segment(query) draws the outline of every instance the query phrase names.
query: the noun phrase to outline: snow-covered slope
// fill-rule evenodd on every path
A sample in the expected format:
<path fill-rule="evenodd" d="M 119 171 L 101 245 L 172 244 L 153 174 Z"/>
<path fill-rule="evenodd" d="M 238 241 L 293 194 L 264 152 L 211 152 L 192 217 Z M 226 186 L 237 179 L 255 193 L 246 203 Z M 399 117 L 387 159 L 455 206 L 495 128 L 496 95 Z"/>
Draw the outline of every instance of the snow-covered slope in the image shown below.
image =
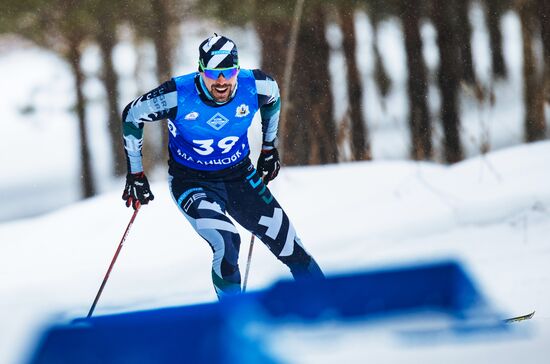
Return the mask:
<path fill-rule="evenodd" d="M 429 163 L 403 162 L 368 162 L 319 167 L 286 168 L 270 187 L 291 218 L 308 250 L 314 255 L 327 274 L 444 257 L 455 257 L 461 259 L 490 299 L 505 313 L 514 314 L 537 309 L 536 321 L 543 329 L 538 333 L 548 340 L 550 321 L 550 241 L 547 237 L 550 232 L 550 141 L 507 149 L 447 167 Z M 89 308 L 130 216 L 118 193 L 110 193 L 62 209 L 44 216 L 0 225 L 0 363 L 18 362 L 33 343 L 32 338 L 38 328 L 52 318 L 84 316 Z M 215 300 L 210 280 L 211 251 L 205 242 L 198 237 L 172 202 L 166 183 L 156 183 L 151 186 L 157 199 L 140 211 L 96 310 L 98 314 Z M 252 290 L 264 287 L 281 277 L 290 277 L 286 270 L 260 243 L 254 252 L 249 285 Z M 244 266 L 250 234 L 242 231 L 241 266 Z M 535 345 L 541 357 L 550 357 L 550 349 Z"/>

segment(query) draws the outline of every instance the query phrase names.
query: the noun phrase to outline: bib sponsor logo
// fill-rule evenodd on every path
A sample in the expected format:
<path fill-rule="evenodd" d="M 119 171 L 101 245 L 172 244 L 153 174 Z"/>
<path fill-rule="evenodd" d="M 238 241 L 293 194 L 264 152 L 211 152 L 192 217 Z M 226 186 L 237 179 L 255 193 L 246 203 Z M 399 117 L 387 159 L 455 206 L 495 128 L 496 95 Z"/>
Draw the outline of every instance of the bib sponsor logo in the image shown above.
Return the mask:
<path fill-rule="evenodd" d="M 212 55 L 217 55 L 222 54 L 226 55 L 231 53 L 230 52 L 229 50 L 225 50 L 221 49 L 222 50 L 216 50 L 211 52 Z"/>
<path fill-rule="evenodd" d="M 241 104 L 241 105 L 237 107 L 236 112 L 236 117 L 244 117 L 250 114 L 249 106 L 245 104 Z"/>
<path fill-rule="evenodd" d="M 243 154 L 241 151 L 237 151 L 233 154 L 227 157 L 221 158 L 208 159 L 204 159 L 194 158 L 185 152 L 180 149 L 179 148 L 176 152 L 178 156 L 186 161 L 186 162 L 204 166 L 213 165 L 218 165 L 223 166 L 233 164 L 243 156 Z"/>
<path fill-rule="evenodd" d="M 194 111 L 189 113 L 183 118 L 186 120 L 196 120 L 198 118 L 199 114 L 199 113 Z"/>
<path fill-rule="evenodd" d="M 226 125 L 229 120 L 226 117 L 219 113 L 216 113 L 212 118 L 207 121 L 207 124 L 211 126 L 212 128 L 216 130 L 220 130 L 224 125 Z"/>

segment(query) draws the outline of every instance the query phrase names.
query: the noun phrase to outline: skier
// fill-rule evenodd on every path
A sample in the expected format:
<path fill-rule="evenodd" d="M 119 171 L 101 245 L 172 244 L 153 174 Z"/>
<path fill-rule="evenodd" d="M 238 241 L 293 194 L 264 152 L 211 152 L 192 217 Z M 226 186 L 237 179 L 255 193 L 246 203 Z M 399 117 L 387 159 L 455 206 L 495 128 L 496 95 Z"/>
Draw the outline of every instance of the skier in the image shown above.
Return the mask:
<path fill-rule="evenodd" d="M 266 185 L 277 176 L 280 168 L 279 156 L 276 146 L 280 106 L 280 97 L 277 82 L 260 70 L 240 69 L 236 44 L 226 37 L 215 34 L 199 44 L 199 71 L 173 78 L 128 104 L 122 113 L 124 142 L 128 171 L 124 192 L 122 198 L 135 209 L 154 199 L 142 166 L 143 123 L 168 119 L 169 145 L 169 185 L 172 196 L 179 209 L 201 237 L 205 239 L 213 250 L 212 279 L 218 297 L 241 293 L 241 277 L 238 264 L 240 236 L 227 214 L 261 240 L 279 260 L 288 266 L 294 278 L 323 277 L 323 273 L 313 258 L 306 252 L 289 219 Z M 256 170 L 250 160 L 247 132 L 258 109 L 262 120 L 263 143 Z"/>

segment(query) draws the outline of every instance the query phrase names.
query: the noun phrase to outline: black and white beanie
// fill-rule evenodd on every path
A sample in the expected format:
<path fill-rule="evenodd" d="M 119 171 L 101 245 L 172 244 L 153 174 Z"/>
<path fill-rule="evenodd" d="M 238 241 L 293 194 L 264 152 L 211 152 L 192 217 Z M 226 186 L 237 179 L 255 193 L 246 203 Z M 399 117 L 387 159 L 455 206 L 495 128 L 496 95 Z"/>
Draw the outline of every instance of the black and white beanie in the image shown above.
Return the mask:
<path fill-rule="evenodd" d="M 214 35 L 203 41 L 199 47 L 199 63 L 205 68 L 228 68 L 238 66 L 238 54 L 236 45 L 233 41 L 223 36 L 217 35 L 215 32 Z"/>

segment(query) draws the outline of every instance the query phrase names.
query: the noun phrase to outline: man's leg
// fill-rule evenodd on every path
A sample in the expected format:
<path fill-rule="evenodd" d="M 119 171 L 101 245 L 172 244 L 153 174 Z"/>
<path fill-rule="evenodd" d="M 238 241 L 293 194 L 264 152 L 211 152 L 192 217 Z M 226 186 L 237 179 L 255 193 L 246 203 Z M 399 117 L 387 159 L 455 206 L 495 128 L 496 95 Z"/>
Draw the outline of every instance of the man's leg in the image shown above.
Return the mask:
<path fill-rule="evenodd" d="M 325 277 L 314 259 L 305 249 L 296 233 L 295 229 L 284 211 L 268 189 L 261 180 L 255 170 L 251 170 L 244 180 L 227 184 L 228 200 L 227 209 L 230 215 L 235 218 L 237 222 L 257 236 L 279 260 L 288 266 L 293 276 L 296 280 L 313 277 Z"/>
<path fill-rule="evenodd" d="M 170 178 L 171 193 L 180 210 L 200 236 L 206 240 L 213 250 L 212 277 L 216 293 L 220 299 L 226 295 L 241 293 L 241 278 L 238 263 L 238 258 L 240 243 L 240 237 L 237 230 L 225 213 L 224 201 L 220 196 L 216 183 L 210 183 L 206 182 L 194 183 L 181 182 L 174 178 Z"/>

